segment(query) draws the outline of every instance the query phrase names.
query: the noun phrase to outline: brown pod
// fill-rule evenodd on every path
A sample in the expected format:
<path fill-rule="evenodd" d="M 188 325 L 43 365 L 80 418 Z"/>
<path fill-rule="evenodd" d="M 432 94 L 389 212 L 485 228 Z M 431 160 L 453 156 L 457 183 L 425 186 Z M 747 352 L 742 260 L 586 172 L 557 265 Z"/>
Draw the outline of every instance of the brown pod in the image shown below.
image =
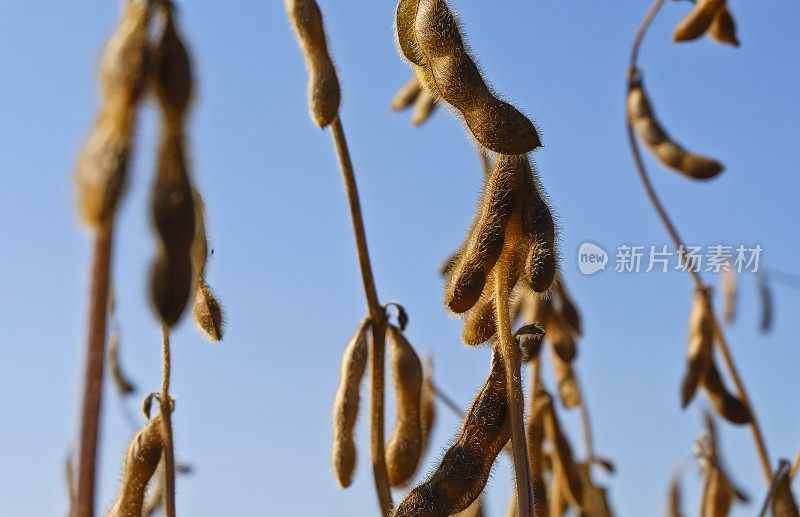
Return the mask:
<path fill-rule="evenodd" d="M 718 162 L 712 159 L 690 153 L 673 141 L 660 124 L 657 119 L 640 81 L 633 81 L 630 87 L 627 101 L 628 119 L 642 141 L 663 164 L 691 178 L 701 180 L 710 179 L 723 170 L 723 166 Z"/>
<path fill-rule="evenodd" d="M 739 46 L 739 41 L 736 37 L 736 22 L 733 21 L 733 17 L 728 9 L 728 4 L 726 3 L 720 6 L 711 22 L 711 27 L 708 28 L 708 32 L 716 41 L 737 47 Z"/>
<path fill-rule="evenodd" d="M 127 450 L 123 468 L 122 483 L 118 496 L 109 513 L 109 517 L 130 517 L 142 515 L 145 494 L 148 483 L 155 472 L 161 459 L 164 445 L 163 427 L 160 415 L 156 415 L 132 439 Z"/>
<path fill-rule="evenodd" d="M 565 482 L 563 487 L 564 495 L 574 507 L 580 508 L 584 497 L 584 485 L 570 445 L 562 431 L 557 418 L 551 396 L 547 395 L 547 403 L 543 421 L 546 435 L 553 446 L 554 456 L 554 476 L 563 478 Z"/>
<path fill-rule="evenodd" d="M 386 446 L 386 461 L 388 477 L 391 486 L 401 486 L 407 483 L 415 472 L 421 459 L 423 436 L 421 416 L 422 368 L 419 358 L 400 330 L 392 325 L 387 325 L 387 339 L 390 348 L 391 366 L 396 398 L 396 416 L 394 429 Z"/>
<path fill-rule="evenodd" d="M 668 493 L 667 512 L 666 511 L 667 517 L 684 517 L 684 514 L 681 508 L 681 472 L 679 471 L 674 474 L 671 479 Z"/>
<path fill-rule="evenodd" d="M 514 211 L 516 198 L 513 186 L 513 167 L 509 167 L 509 162 L 498 160 L 494 171 L 484 187 L 477 215 L 472 225 L 459 261 L 449 280 L 445 297 L 445 303 L 454 313 L 462 313 L 473 307 L 480 297 L 490 272 L 501 255 L 505 243 L 506 227 Z"/>
<path fill-rule="evenodd" d="M 698 0 L 694 7 L 686 17 L 679 22 L 673 33 L 673 41 L 677 42 L 695 40 L 704 34 L 712 23 L 714 17 L 720 6 L 724 6 L 725 0 Z"/>
<path fill-rule="evenodd" d="M 533 496 L 535 509 L 534 516 L 549 516 L 547 492 L 544 480 L 544 475 L 546 468 L 544 462 L 544 453 L 542 447 L 545 436 L 543 420 L 545 411 L 550 399 L 545 393 L 537 388 L 533 388 L 531 392 L 531 402 L 528 419 L 526 426 L 526 437 L 533 488 Z M 511 506 L 517 511 L 516 499 Z"/>
<path fill-rule="evenodd" d="M 687 369 L 681 385 L 681 405 L 685 408 L 694 396 L 698 387 L 703 380 L 713 360 L 713 315 L 711 311 L 708 291 L 705 289 L 695 290 L 690 316 L 689 329 L 689 343 L 687 365 Z"/>
<path fill-rule="evenodd" d="M 169 131 L 163 134 L 159 150 L 158 167 L 151 204 L 154 224 L 160 239 L 159 251 L 153 266 L 151 276 L 151 298 L 163 323 L 171 327 L 178 321 L 186 306 L 191 290 L 193 277 L 191 255 L 191 249 L 195 231 L 195 217 L 192 191 L 184 154 L 182 135 Z"/>
<path fill-rule="evenodd" d="M 466 345 L 473 346 L 481 345 L 491 338 L 496 332 L 496 320 L 494 298 L 487 296 L 481 298 L 466 314 L 462 331 L 462 340 Z"/>
<path fill-rule="evenodd" d="M 547 292 L 555 280 L 558 265 L 555 247 L 555 224 L 549 207 L 542 194 L 542 189 L 528 158 L 523 156 L 521 159 L 502 157 L 514 168 L 515 190 L 522 193 L 521 214 L 521 226 L 522 232 L 529 242 L 529 247 L 524 270 L 526 279 L 534 291 L 542 293 Z"/>
<path fill-rule="evenodd" d="M 712 466 L 707 466 L 707 477 L 704 487 L 702 501 L 702 508 L 701 512 L 704 517 L 725 517 L 729 514 L 734 498 L 734 489 L 725 475 L 720 469 Z"/>
<path fill-rule="evenodd" d="M 435 110 L 438 105 L 438 100 L 426 90 L 424 88 L 415 99 L 412 115 L 412 124 L 418 127 L 428 120 Z"/>
<path fill-rule="evenodd" d="M 165 20 L 162 35 L 153 52 L 153 64 L 154 90 L 166 119 L 168 123 L 178 125 L 182 124 L 188 108 L 192 93 L 192 74 L 190 56 L 176 28 L 173 7 L 164 8 Z"/>
<path fill-rule="evenodd" d="M 556 275 L 557 269 L 557 260 L 553 249 L 546 243 L 542 241 L 535 241 L 530 247 L 526 260 L 525 269 L 525 277 L 528 282 L 534 291 L 541 293 L 548 291 Z"/>
<path fill-rule="evenodd" d="M 773 517 L 800 517 L 800 512 L 791 489 L 791 481 L 790 466 L 786 460 L 781 460 L 779 468 L 780 473 L 773 483 L 772 503 L 771 505 Z"/>
<path fill-rule="evenodd" d="M 360 384 L 368 359 L 368 353 L 367 334 L 370 328 L 370 321 L 365 318 L 348 344 L 342 357 L 340 382 L 336 395 L 333 408 L 333 423 L 334 431 L 332 453 L 332 463 L 339 486 L 346 489 L 351 483 L 356 460 L 356 450 L 353 438 L 353 431 L 358 413 Z"/>
<path fill-rule="evenodd" d="M 195 286 L 195 297 L 193 309 L 193 313 L 195 320 L 199 327 L 208 338 L 212 342 L 220 341 L 223 336 L 223 330 L 225 323 L 223 310 L 207 283 L 202 279 L 197 279 Z"/>
<path fill-rule="evenodd" d="M 99 79 L 103 100 L 107 109 L 124 109 L 133 105 L 142 95 L 146 82 L 149 53 L 149 41 L 148 26 L 150 18 L 152 1 L 146 0 L 133 0 L 127 2 L 120 24 L 104 48 L 99 67 Z"/>
<path fill-rule="evenodd" d="M 391 101 L 390 108 L 393 111 L 400 111 L 405 109 L 414 104 L 415 101 L 419 96 L 422 90 L 422 88 L 415 74 L 411 79 L 400 88 Z"/>
<path fill-rule="evenodd" d="M 553 347 L 551 350 L 551 359 L 561 401 L 565 408 L 570 409 L 576 407 L 581 402 L 580 391 L 571 364 L 562 359 Z"/>
<path fill-rule="evenodd" d="M 292 26 L 296 33 L 304 54 L 309 73 L 308 92 L 308 97 L 311 116 L 317 126 L 324 127 L 330 124 L 338 114 L 340 98 L 340 88 L 335 69 L 328 52 L 325 34 L 320 10 L 315 0 L 285 0 L 285 7 Z"/>
<path fill-rule="evenodd" d="M 703 385 L 709 398 L 717 413 L 730 422 L 735 424 L 742 425 L 752 422 L 752 416 L 746 405 L 740 400 L 729 392 L 725 386 L 716 366 L 713 361 L 709 366 L 705 374 L 703 381 Z"/>
<path fill-rule="evenodd" d="M 467 414 L 460 433 L 455 442 L 445 454 L 437 468 L 427 481 L 413 489 L 399 505 L 393 517 L 445 517 L 464 510 L 475 501 L 482 491 L 488 478 L 493 462 L 510 438 L 510 424 L 505 380 L 506 376 L 499 347 L 495 346 L 493 350 L 491 372 Z"/>
<path fill-rule="evenodd" d="M 126 121 L 121 121 L 107 114 L 102 115 L 92 133 L 82 148 L 76 165 L 75 178 L 78 211 L 82 221 L 91 228 L 98 229 L 112 221 L 126 183 L 132 136 L 132 124 Z"/>
<path fill-rule="evenodd" d="M 773 316 L 772 301 L 771 291 L 766 276 L 763 271 L 759 271 L 756 276 L 761 304 L 761 310 L 760 329 L 763 333 L 767 332 L 771 329 Z"/>
<path fill-rule="evenodd" d="M 412 47 L 410 60 L 416 64 L 424 67 L 433 89 L 432 93 L 442 98 L 461 112 L 466 124 L 477 141 L 483 146 L 495 152 L 508 155 L 526 154 L 541 145 L 537 132 L 531 121 L 511 105 L 496 98 L 484 81 L 475 63 L 467 52 L 456 20 L 446 3 L 442 0 L 418 0 L 414 18 L 413 2 L 408 2 L 408 15 L 398 16 L 398 38 L 405 54 L 407 45 Z M 410 39 L 406 28 L 413 18 L 413 43 L 405 43 Z"/>
<path fill-rule="evenodd" d="M 208 245 L 205 224 L 205 205 L 199 190 L 193 186 L 191 187 L 195 220 L 195 231 L 191 247 L 191 256 L 193 271 L 196 278 L 205 278 L 205 269 L 208 257 Z"/>
<path fill-rule="evenodd" d="M 517 345 L 520 349 L 521 353 L 521 362 L 527 362 L 532 361 L 538 357 L 544 335 L 544 330 L 536 323 L 524 325 L 514 332 L 514 337 Z"/>
<path fill-rule="evenodd" d="M 559 303 L 558 312 L 562 321 L 573 338 L 578 338 L 582 336 L 582 327 L 580 313 L 566 290 L 562 278 L 555 285 L 556 297 Z"/>
<path fill-rule="evenodd" d="M 420 49 L 416 42 L 414 30 L 419 0 L 399 0 L 396 10 L 396 14 L 395 25 L 398 45 L 401 51 L 408 60 L 413 64 L 419 66 L 423 66 L 424 62 L 424 58 Z"/>
<path fill-rule="evenodd" d="M 453 515 L 453 517 L 483 517 L 484 515 L 483 507 L 482 502 L 482 498 L 480 495 L 473 503 L 464 510 Z"/>
<path fill-rule="evenodd" d="M 562 361 L 569 364 L 574 360 L 577 355 L 577 347 L 571 335 L 565 331 L 563 322 L 555 311 L 550 311 L 550 317 L 544 322 L 544 326 L 546 333 L 546 340 L 551 343 L 554 356 L 559 358 Z"/>

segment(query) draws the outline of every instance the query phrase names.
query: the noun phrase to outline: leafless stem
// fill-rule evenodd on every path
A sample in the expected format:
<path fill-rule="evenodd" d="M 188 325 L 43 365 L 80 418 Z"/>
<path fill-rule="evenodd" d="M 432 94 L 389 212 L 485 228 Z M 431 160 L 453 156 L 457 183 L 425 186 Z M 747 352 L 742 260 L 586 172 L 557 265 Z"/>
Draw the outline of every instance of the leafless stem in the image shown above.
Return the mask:
<path fill-rule="evenodd" d="M 580 400 L 579 407 L 582 430 L 583 430 L 584 445 L 587 463 L 590 467 L 594 457 L 594 453 L 592 429 L 587 404 L 585 394 L 579 381 L 577 372 L 572 372 L 576 379 L 576 383 L 578 387 L 579 396 Z"/>
<path fill-rule="evenodd" d="M 86 354 L 80 441 L 76 517 L 94 517 L 94 508 L 95 471 L 97 451 L 104 362 L 111 251 L 112 245 L 113 221 L 99 229 L 95 237 L 91 274 L 90 300 Z"/>
<path fill-rule="evenodd" d="M 384 369 L 386 316 L 383 308 L 379 303 L 373 277 L 367 245 L 358 192 L 348 149 L 340 119 L 337 115 L 331 125 L 331 130 L 346 190 L 355 237 L 360 268 L 370 317 L 372 322 L 371 359 L 371 448 L 374 477 L 382 515 L 388 517 L 393 506 L 385 461 L 384 442 Z"/>
<path fill-rule="evenodd" d="M 167 517 L 175 517 L 175 467 L 174 456 L 173 433 L 171 420 L 172 402 L 169 394 L 171 373 L 170 342 L 169 330 L 166 326 L 162 326 L 162 340 L 163 368 L 162 389 L 160 397 L 160 408 L 165 438 L 164 456 L 165 464 L 165 512 Z"/>
<path fill-rule="evenodd" d="M 737 389 L 739 397 L 749 410 L 752 416 L 750 426 L 767 483 L 771 483 L 772 475 L 767 450 L 752 406 L 731 355 L 727 344 L 716 316 L 712 312 L 712 318 L 716 339 L 717 348 L 721 353 L 730 375 Z M 685 249 L 682 241 L 653 188 L 646 171 L 632 126 L 628 121 L 627 126 L 628 139 L 637 169 L 640 178 L 651 202 L 677 249 Z M 630 79 L 636 76 L 639 72 L 637 64 L 638 51 L 643 37 L 653 18 L 665 0 L 656 0 L 640 26 L 632 47 L 630 67 L 628 73 Z M 690 273 L 697 289 L 704 286 L 698 271 L 690 264 L 686 269 Z"/>
<path fill-rule="evenodd" d="M 534 510 L 532 495 L 533 492 L 525 436 L 523 408 L 523 395 L 520 370 L 520 352 L 511 333 L 510 322 L 510 315 L 506 277 L 508 273 L 506 261 L 501 258 L 495 266 L 497 273 L 495 280 L 495 293 L 497 328 L 502 355 L 506 371 L 506 379 L 512 435 L 511 441 L 517 494 L 519 517 L 532 517 Z"/>

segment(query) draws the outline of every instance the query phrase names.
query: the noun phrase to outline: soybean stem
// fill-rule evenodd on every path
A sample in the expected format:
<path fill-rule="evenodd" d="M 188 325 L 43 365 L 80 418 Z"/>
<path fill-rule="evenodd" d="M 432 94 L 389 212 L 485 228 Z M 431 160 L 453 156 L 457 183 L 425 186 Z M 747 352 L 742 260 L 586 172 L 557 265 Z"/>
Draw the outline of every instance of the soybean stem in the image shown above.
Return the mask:
<path fill-rule="evenodd" d="M 573 373 L 576 379 L 576 383 L 578 387 L 578 391 L 580 400 L 579 405 L 580 416 L 583 433 L 585 452 L 587 460 L 587 464 L 591 467 L 591 464 L 594 459 L 593 436 L 585 394 L 582 389 L 576 372 Z"/>
<path fill-rule="evenodd" d="M 764 475 L 767 483 L 771 482 L 772 472 L 766 446 L 752 406 L 731 355 L 716 315 L 712 312 L 711 317 L 716 337 L 715 341 L 718 349 L 721 353 L 730 375 L 736 387 L 740 399 L 748 409 L 752 418 L 749 425 L 752 432 Z M 658 215 L 678 250 L 685 250 L 683 243 L 669 217 L 654 190 L 644 166 L 633 128 L 628 120 L 626 124 L 629 143 L 639 176 L 650 200 Z M 653 18 L 665 0 L 656 0 L 640 26 L 632 47 L 630 67 L 628 72 L 629 80 L 635 76 L 638 70 L 637 63 L 638 53 L 643 37 Z M 700 289 L 704 287 L 701 277 L 692 264 L 688 264 L 686 270 L 691 274 L 696 288 Z"/>
<path fill-rule="evenodd" d="M 94 507 L 95 470 L 97 453 L 105 348 L 111 252 L 112 245 L 113 221 L 100 228 L 95 237 L 92 262 L 87 341 L 79 455 L 77 501 L 75 517 L 94 517 Z"/>
<path fill-rule="evenodd" d="M 532 495 L 532 484 L 525 437 L 523 410 L 523 395 L 520 370 L 520 352 L 511 333 L 510 324 L 510 315 L 506 277 L 509 273 L 506 262 L 502 258 L 496 264 L 495 293 L 497 328 L 503 360 L 506 372 L 506 380 L 512 435 L 512 452 L 515 474 L 515 482 L 517 493 L 518 513 L 519 517 L 532 517 L 534 509 Z"/>
<path fill-rule="evenodd" d="M 170 342 L 169 330 L 166 325 L 162 325 L 162 339 L 163 369 L 162 388 L 160 398 L 160 410 L 165 440 L 164 454 L 165 464 L 165 511 L 166 517 L 175 517 L 175 471 L 173 437 L 173 433 L 171 420 L 172 402 L 169 394 L 171 373 Z"/>
<path fill-rule="evenodd" d="M 330 126 L 345 186 L 355 238 L 359 262 L 372 329 L 371 364 L 371 449 L 374 479 L 382 515 L 388 517 L 393 506 L 385 461 L 384 442 L 384 369 L 386 316 L 384 310 L 379 303 L 370 262 L 358 192 L 347 144 L 338 114 Z"/>

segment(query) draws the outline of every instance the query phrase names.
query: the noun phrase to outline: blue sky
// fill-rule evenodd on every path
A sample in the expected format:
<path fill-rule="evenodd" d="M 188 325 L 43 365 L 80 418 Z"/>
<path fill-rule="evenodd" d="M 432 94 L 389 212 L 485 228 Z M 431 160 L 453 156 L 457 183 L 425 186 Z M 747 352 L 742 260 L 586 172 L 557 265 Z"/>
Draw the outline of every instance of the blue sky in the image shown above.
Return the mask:
<path fill-rule="evenodd" d="M 207 278 L 224 303 L 230 321 L 224 343 L 208 345 L 185 317 L 174 335 L 175 440 L 178 457 L 196 468 L 178 483 L 178 509 L 182 515 L 312 515 L 375 515 L 376 503 L 369 466 L 366 391 L 356 436 L 360 455 L 354 485 L 344 492 L 337 488 L 329 463 L 331 412 L 341 351 L 365 310 L 345 198 L 329 134 L 314 127 L 307 115 L 305 66 L 279 1 L 221 3 L 202 0 L 180 3 L 180 24 L 191 46 L 199 88 L 189 128 L 194 176 L 206 199 L 212 255 Z M 677 393 L 684 365 L 691 284 L 687 274 L 579 274 L 576 249 L 588 240 L 612 250 L 621 244 L 662 245 L 668 241 L 638 182 L 623 131 L 624 74 L 631 40 L 649 2 L 506 0 L 495 3 L 454 1 L 475 56 L 497 91 L 536 121 L 545 146 L 533 156 L 561 224 L 562 269 L 586 322 L 577 367 L 588 396 L 598 452 L 614 459 L 619 472 L 612 478 L 601 476 L 621 517 L 660 513 L 671 470 L 688 455 L 700 428 L 699 401 L 681 412 Z M 118 18 L 118 3 L 101 0 L 16 2 L 3 0 L 0 21 L 0 178 L 0 206 L 4 243 L 0 259 L 0 291 L 6 295 L 0 317 L 0 404 L 7 424 L 0 427 L 0 514 L 18 516 L 59 515 L 65 510 L 64 460 L 76 437 L 79 381 L 82 372 L 90 238 L 77 225 L 72 204 L 71 171 L 79 145 L 89 130 L 98 103 L 94 72 L 100 49 Z M 727 167 L 719 179 L 698 185 L 647 160 L 655 185 L 687 242 L 762 245 L 764 264 L 797 272 L 800 172 L 795 158 L 800 114 L 797 5 L 787 0 L 759 3 L 731 1 L 743 47 L 734 49 L 703 40 L 682 46 L 670 43 L 671 29 L 690 8 L 689 2 L 667 2 L 645 41 L 640 60 L 657 113 L 670 132 L 690 148 L 719 158 Z M 394 2 L 320 2 L 342 87 L 341 115 L 355 164 L 379 296 L 403 302 L 412 319 L 406 335 L 420 352 L 433 351 L 437 383 L 465 407 L 478 390 L 488 369 L 489 350 L 464 348 L 459 339 L 460 323 L 444 312 L 437 266 L 465 235 L 482 179 L 476 153 L 458 121 L 442 109 L 420 129 L 410 127 L 410 113 L 391 114 L 388 101 L 411 74 L 395 49 L 392 28 Z M 147 303 L 146 280 L 154 245 L 146 212 L 157 120 L 149 104 L 140 118 L 130 187 L 121 208 L 114 261 L 124 366 L 141 390 L 125 404 L 135 413 L 142 396 L 160 385 L 159 329 Z M 793 456 L 800 440 L 800 414 L 797 410 L 798 291 L 774 286 L 775 329 L 766 336 L 757 333 L 759 306 L 753 277 L 741 277 L 739 319 L 728 332 L 734 355 L 755 404 L 773 458 Z M 104 396 L 98 506 L 107 509 L 117 488 L 123 451 L 132 432 L 115 391 L 108 385 Z M 724 453 L 734 477 L 758 501 L 765 491 L 749 430 L 722 425 Z M 500 460 L 486 491 L 490 515 L 502 515 L 511 485 L 509 462 Z M 441 406 L 431 448 L 420 473 L 432 469 L 459 422 Z M 699 480 L 695 470 L 686 477 L 685 509 L 696 511 Z M 576 448 L 581 451 L 577 415 L 561 411 Z M 754 515 L 758 502 L 734 514 Z"/>

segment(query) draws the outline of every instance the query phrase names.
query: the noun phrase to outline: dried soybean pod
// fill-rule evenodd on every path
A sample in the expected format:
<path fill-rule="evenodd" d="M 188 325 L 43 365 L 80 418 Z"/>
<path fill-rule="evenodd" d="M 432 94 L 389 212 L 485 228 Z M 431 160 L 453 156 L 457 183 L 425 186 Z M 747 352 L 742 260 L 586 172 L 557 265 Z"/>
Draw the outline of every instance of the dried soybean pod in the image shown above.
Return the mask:
<path fill-rule="evenodd" d="M 223 335 L 223 331 L 225 324 L 224 313 L 219 302 L 206 282 L 202 279 L 198 279 L 195 285 L 195 298 L 193 308 L 193 313 L 196 323 L 210 341 L 214 342 L 222 340 Z"/>
<path fill-rule="evenodd" d="M 550 399 L 543 391 L 534 387 L 531 391 L 531 401 L 528 419 L 526 426 L 526 436 L 533 488 L 534 510 L 535 517 L 544 517 L 549 514 L 547 492 L 544 481 L 545 464 L 542 446 L 545 435 L 543 420 L 547 405 Z M 513 502 L 511 506 L 517 511 L 517 505 Z"/>
<path fill-rule="evenodd" d="M 205 269 L 208 257 L 208 245 L 205 224 L 205 204 L 199 191 L 195 186 L 191 186 L 195 221 L 195 231 L 191 248 L 191 259 L 195 278 L 205 278 Z"/>
<path fill-rule="evenodd" d="M 396 14 L 395 25 L 398 45 L 401 51 L 408 60 L 414 65 L 421 66 L 424 64 L 424 58 L 416 42 L 414 30 L 419 0 L 399 0 L 396 10 Z"/>
<path fill-rule="evenodd" d="M 296 33 L 304 54 L 309 74 L 308 95 L 311 116 L 316 125 L 321 128 L 330 124 L 337 115 L 340 101 L 340 89 L 336 72 L 328 52 L 320 9 L 314 0 L 285 0 L 285 7 L 292 26 Z"/>
<path fill-rule="evenodd" d="M 723 170 L 723 166 L 718 162 L 709 158 L 692 154 L 674 142 L 661 126 L 653 111 L 640 79 L 631 81 L 628 96 L 627 106 L 629 122 L 635 129 L 639 137 L 656 157 L 665 165 L 691 178 L 701 180 L 710 179 Z"/>
<path fill-rule="evenodd" d="M 391 101 L 390 107 L 392 111 L 400 111 L 405 109 L 412 105 L 419 96 L 422 90 L 422 88 L 415 74 L 411 79 L 400 88 Z"/>
<path fill-rule="evenodd" d="M 539 353 L 544 335 L 544 330 L 536 323 L 524 325 L 514 332 L 514 337 L 517 344 L 521 350 L 521 362 L 528 362 L 537 358 Z"/>
<path fill-rule="evenodd" d="M 560 319 L 564 323 L 574 338 L 579 338 L 582 334 L 582 327 L 580 314 L 572 299 L 567 292 L 562 279 L 559 279 L 555 286 L 558 299 L 560 303 L 559 310 Z"/>
<path fill-rule="evenodd" d="M 119 392 L 123 394 L 128 394 L 135 391 L 135 387 L 127 378 L 122 371 L 119 362 L 119 333 L 115 330 L 111 331 L 108 341 L 108 350 L 107 352 L 110 372 Z"/>
<path fill-rule="evenodd" d="M 584 485 L 574 459 L 571 447 L 563 433 L 559 424 L 551 397 L 547 394 L 547 401 L 544 416 L 544 428 L 549 441 L 553 444 L 553 450 L 555 454 L 554 469 L 554 477 L 562 477 L 565 481 L 563 488 L 565 496 L 574 507 L 580 508 L 583 500 Z"/>
<path fill-rule="evenodd" d="M 365 369 L 368 358 L 367 334 L 370 329 L 370 321 L 366 317 L 360 324 L 358 329 L 348 344 L 343 354 L 341 366 L 341 378 L 334 402 L 333 419 L 334 433 L 332 451 L 332 463 L 337 480 L 341 488 L 347 488 L 351 483 L 356 460 L 356 450 L 353 436 L 353 432 L 358 412 L 360 383 Z"/>
<path fill-rule="evenodd" d="M 132 106 L 142 95 L 146 82 L 149 54 L 149 41 L 148 26 L 151 14 L 151 0 L 132 0 L 127 2 L 120 24 L 104 48 L 99 67 L 99 79 L 102 96 L 109 109 L 125 109 Z"/>
<path fill-rule="evenodd" d="M 170 2 L 163 9 L 165 18 L 162 35 L 153 52 L 153 62 L 154 90 L 168 124 L 181 125 L 185 117 L 192 96 L 192 74 L 190 57 L 175 24 L 174 8 Z"/>
<path fill-rule="evenodd" d="M 455 514 L 454 513 L 454 517 L 483 517 L 484 513 L 482 503 L 482 497 L 478 496 L 473 503 L 464 510 Z"/>
<path fill-rule="evenodd" d="M 674 31 L 672 40 L 677 42 L 694 40 L 703 35 L 708 29 L 711 24 L 716 13 L 720 7 L 724 5 L 724 0 L 698 0 L 694 7 L 686 17 L 679 22 Z"/>
<path fill-rule="evenodd" d="M 421 397 L 421 410 L 422 440 L 423 443 L 422 448 L 423 454 L 429 442 L 430 436 L 435 420 L 436 415 L 435 408 L 435 398 L 436 394 L 433 382 L 433 363 L 431 354 L 429 352 L 425 357 L 423 367 L 423 379 Z"/>
<path fill-rule="evenodd" d="M 430 94 L 427 90 L 423 89 L 415 100 L 412 115 L 412 124 L 415 126 L 419 126 L 429 119 L 438 105 L 438 102 L 437 98 Z"/>
<path fill-rule="evenodd" d="M 473 346 L 477 346 L 482 344 L 491 338 L 496 332 L 496 325 L 494 297 L 481 297 L 477 303 L 467 312 L 462 331 L 462 340 L 466 345 Z"/>
<path fill-rule="evenodd" d="M 565 361 L 559 356 L 554 347 L 551 347 L 551 358 L 560 398 L 565 408 L 570 409 L 577 406 L 581 401 L 579 388 L 577 384 L 571 364 Z"/>
<path fill-rule="evenodd" d="M 713 361 L 709 366 L 705 374 L 703 381 L 703 385 L 709 398 L 718 414 L 719 414 L 731 423 L 742 425 L 750 423 L 752 419 L 751 413 L 745 404 L 727 390 L 716 366 Z"/>
<path fill-rule="evenodd" d="M 191 257 L 191 247 L 194 239 L 195 221 L 192 192 L 184 154 L 182 136 L 179 132 L 166 131 L 161 138 L 158 161 L 158 166 L 151 204 L 154 224 L 160 239 L 160 246 L 151 271 L 151 298 L 162 321 L 166 326 L 171 327 L 178 321 L 186 306 L 191 290 L 193 277 Z"/>
<path fill-rule="evenodd" d="M 484 289 L 489 274 L 502 253 L 505 241 L 506 227 L 514 211 L 516 198 L 513 186 L 513 167 L 508 166 L 510 162 L 497 159 L 497 164 L 482 193 L 477 215 L 472 225 L 458 264 L 450 277 L 445 296 L 445 303 L 454 313 L 463 313 L 475 305 Z"/>
<path fill-rule="evenodd" d="M 514 169 L 515 185 L 515 191 L 523 193 L 524 200 L 521 204 L 521 224 L 522 232 L 529 241 L 529 249 L 524 270 L 526 279 L 534 291 L 542 293 L 547 292 L 555 280 L 557 269 L 557 260 L 555 248 L 555 224 L 549 207 L 542 194 L 542 188 L 528 157 L 504 157 Z"/>
<path fill-rule="evenodd" d="M 712 38 L 721 43 L 728 44 L 738 47 L 740 44 L 737 38 L 735 23 L 727 6 L 727 3 L 723 3 L 717 10 L 714 16 L 711 24 L 709 28 L 709 33 Z"/>
<path fill-rule="evenodd" d="M 713 359 L 713 324 L 708 289 L 699 289 L 694 292 L 692 309 L 690 313 L 689 330 L 689 343 L 687 365 L 687 369 L 682 382 L 681 391 L 681 401 L 682 407 L 686 407 L 691 400 L 709 368 Z"/>
<path fill-rule="evenodd" d="M 122 483 L 119 494 L 109 513 L 109 517 L 130 517 L 142 515 L 145 494 L 147 485 L 156 470 L 161 459 L 164 446 L 164 434 L 160 415 L 156 415 L 132 439 L 127 450 L 123 470 Z"/>
<path fill-rule="evenodd" d="M 720 282 L 721 280 L 721 287 L 724 303 L 724 321 L 729 324 L 733 322 L 736 314 L 737 296 L 737 280 L 735 272 L 730 268 L 721 270 Z"/>
<path fill-rule="evenodd" d="M 761 304 L 761 310 L 760 329 L 763 333 L 767 332 L 771 329 L 772 321 L 772 297 L 766 275 L 763 271 L 759 271 L 756 276 Z"/>
<path fill-rule="evenodd" d="M 551 311 L 549 319 L 545 322 L 544 327 L 546 331 L 546 339 L 551 343 L 554 356 L 559 358 L 562 361 L 569 364 L 574 360 L 577 354 L 577 348 L 575 342 L 570 335 L 564 329 L 563 323 L 555 311 Z"/>
<path fill-rule="evenodd" d="M 423 434 L 421 416 L 422 367 L 419 358 L 399 329 L 390 324 L 387 328 L 387 340 L 390 346 L 391 366 L 396 398 L 396 417 L 394 429 L 386 446 L 386 459 L 388 478 L 391 486 L 401 486 L 408 482 L 418 467 L 422 451 Z"/>
<path fill-rule="evenodd" d="M 683 517 L 684 514 L 681 508 L 681 486 L 682 470 L 678 470 L 673 475 L 671 479 L 668 492 L 667 508 L 666 517 Z"/>
<path fill-rule="evenodd" d="M 791 490 L 791 475 L 789 466 L 787 460 L 781 460 L 779 468 L 780 473 L 778 478 L 774 482 L 772 496 L 772 503 L 771 505 L 773 517 L 800 517 L 800 513 L 793 494 Z"/>
<path fill-rule="evenodd" d="M 414 488 L 398 506 L 393 517 L 445 517 L 466 509 L 482 492 L 496 457 L 510 438 L 510 425 L 504 366 L 499 348 L 496 344 L 493 348 L 491 371 L 465 418 L 462 428 L 455 442 L 445 454 L 436 470 L 426 482 Z"/>
<path fill-rule="evenodd" d="M 409 60 L 423 67 L 434 89 L 434 93 L 459 110 L 472 134 L 481 145 L 501 154 L 518 155 L 527 153 L 541 146 L 539 136 L 531 121 L 511 105 L 495 97 L 484 81 L 477 66 L 467 52 L 456 20 L 446 3 L 442 0 L 420 0 L 407 2 L 409 15 L 402 22 L 398 15 L 398 36 L 402 50 L 406 53 L 404 46 L 411 46 Z M 406 19 L 413 20 L 413 42 L 408 44 L 408 31 L 403 29 Z M 413 13 L 413 3 L 417 4 L 415 19 Z"/>
<path fill-rule="evenodd" d="M 708 476 L 707 485 L 703 494 L 702 511 L 702 515 L 709 517 L 727 517 L 734 499 L 734 490 L 726 476 L 720 469 L 713 466 L 709 466 L 707 476 Z"/>

